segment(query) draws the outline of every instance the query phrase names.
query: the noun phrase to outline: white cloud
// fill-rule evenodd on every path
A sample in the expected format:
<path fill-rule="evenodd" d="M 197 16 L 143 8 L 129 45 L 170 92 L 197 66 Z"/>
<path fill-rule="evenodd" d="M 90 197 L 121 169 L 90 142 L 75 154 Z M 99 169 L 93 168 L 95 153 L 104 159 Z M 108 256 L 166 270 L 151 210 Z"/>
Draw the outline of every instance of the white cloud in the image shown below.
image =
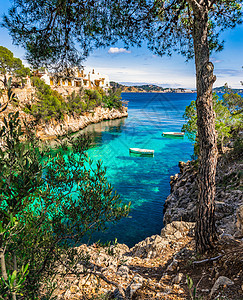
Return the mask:
<path fill-rule="evenodd" d="M 215 64 L 223 62 L 223 60 L 216 59 L 215 57 L 211 57 L 212 64 L 213 63 Z"/>
<path fill-rule="evenodd" d="M 112 54 L 125 53 L 130 53 L 132 52 L 123 48 L 111 47 L 108 51 L 108 53 Z"/>

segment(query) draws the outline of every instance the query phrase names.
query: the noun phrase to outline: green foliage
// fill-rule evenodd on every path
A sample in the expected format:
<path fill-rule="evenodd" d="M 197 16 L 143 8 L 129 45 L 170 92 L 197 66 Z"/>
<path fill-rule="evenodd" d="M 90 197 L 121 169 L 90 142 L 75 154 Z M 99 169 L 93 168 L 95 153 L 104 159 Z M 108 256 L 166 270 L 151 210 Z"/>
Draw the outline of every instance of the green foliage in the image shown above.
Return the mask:
<path fill-rule="evenodd" d="M 30 69 L 25 67 L 24 66 L 19 58 L 14 57 L 12 52 L 6 48 L 2 46 L 0 46 L 0 74 L 4 75 L 4 79 L 3 82 L 6 87 L 7 83 L 6 74 L 13 76 L 15 81 L 17 83 L 21 82 L 23 78 L 30 74 Z"/>
<path fill-rule="evenodd" d="M 52 282 L 56 275 L 62 276 L 62 271 L 58 271 L 57 266 L 61 266 L 63 262 L 70 272 L 75 259 L 84 261 L 89 258 L 82 254 L 78 254 L 77 248 L 69 248 L 80 243 L 83 236 L 98 230 L 105 230 L 108 222 L 117 222 L 122 216 L 127 216 L 129 209 L 129 205 L 123 205 L 119 196 L 114 192 L 105 175 L 105 170 L 99 161 L 96 165 L 90 160 L 85 152 L 89 146 L 89 140 L 87 136 L 67 137 L 64 145 L 60 140 L 60 146 L 53 150 L 38 142 L 28 129 L 27 136 L 23 133 L 17 113 L 9 115 L 8 119 L 4 119 L 4 125 L 0 132 L 1 139 L 4 150 L 0 147 L 0 248 L 1 262 L 4 261 L 6 272 L 1 271 L 0 290 L 5 299 L 12 299 L 13 294 L 20 295 L 24 299 L 48 299 L 43 296 L 51 295 L 54 288 L 52 283 L 49 290 L 47 283 Z M 45 290 L 39 289 L 44 284 Z"/>
<path fill-rule="evenodd" d="M 117 245 L 117 238 L 115 238 L 114 242 L 110 241 L 104 242 L 106 243 L 99 242 L 101 241 L 96 242 L 96 244 L 99 248 L 100 247 L 104 248 L 107 254 L 111 256 L 115 255 L 115 251 L 114 251 Z"/>
<path fill-rule="evenodd" d="M 19 101 L 16 95 L 13 91 L 12 86 L 12 77 L 11 77 L 6 81 L 6 85 L 4 90 L 3 88 L 1 95 L 0 93 L 0 98 L 5 93 L 7 93 L 8 101 L 7 99 L 6 103 L 0 103 L 0 112 L 2 112 L 6 110 L 10 102 L 13 106 L 17 106 L 19 102 Z"/>
<path fill-rule="evenodd" d="M 36 94 L 37 101 L 32 106 L 28 105 L 24 106 L 24 111 L 33 115 L 37 121 L 42 121 L 47 122 L 53 119 L 58 120 L 62 120 L 65 114 L 70 114 L 76 117 L 81 115 L 85 112 L 92 111 L 95 107 L 102 106 L 107 107 L 110 109 L 114 108 L 119 109 L 122 107 L 121 96 L 120 90 L 110 89 L 107 95 L 101 88 L 93 90 L 89 89 L 86 90 L 80 89 L 79 93 L 74 92 L 65 99 L 56 91 L 52 90 L 50 86 L 44 83 L 45 82 L 35 76 L 32 80 L 33 84 L 37 91 Z"/>
<path fill-rule="evenodd" d="M 6 280 L 2 277 L 4 276 L 0 277 L 0 292 L 3 297 L 5 297 L 1 299 L 8 299 L 9 294 L 11 295 L 15 294 L 16 295 L 24 296 L 23 295 L 21 291 L 24 287 L 24 284 L 28 275 L 29 271 L 28 270 L 29 265 L 27 263 L 24 267 L 23 265 L 19 271 L 14 270 L 12 273 L 10 273 L 8 272 L 7 280 Z"/>
<path fill-rule="evenodd" d="M 72 92 L 72 94 L 67 96 L 67 103 L 68 113 L 74 116 L 79 116 L 84 112 L 87 110 L 87 104 L 84 100 L 84 92 L 82 89 L 78 94 L 74 92 Z"/>
<path fill-rule="evenodd" d="M 95 108 L 97 106 L 101 105 L 102 101 L 102 95 L 98 90 L 94 90 L 88 89 L 89 90 L 85 90 L 85 96 L 84 98 L 87 105 L 87 110 L 91 110 Z"/>
<path fill-rule="evenodd" d="M 43 120 L 41 121 L 47 122 L 53 119 L 59 120 L 63 119 L 64 115 L 65 114 L 67 110 L 67 106 L 65 101 L 63 97 L 56 91 L 52 90 L 50 86 L 46 84 L 40 79 L 36 77 L 35 76 L 32 80 L 33 86 L 36 87 L 37 92 L 36 95 L 37 100 L 35 104 L 33 104 L 30 108 L 26 107 L 24 111 L 29 112 L 36 118 L 37 121 Z"/>
<path fill-rule="evenodd" d="M 230 113 L 235 115 L 243 113 L 243 100 L 241 96 L 241 95 L 238 94 L 233 92 L 231 89 L 230 90 L 226 84 L 225 87 L 225 93 L 223 96 L 223 102 L 225 106 L 229 109 Z"/>
<path fill-rule="evenodd" d="M 121 89 L 114 87 L 112 87 L 112 88 L 108 90 L 108 94 L 103 97 L 103 101 L 105 105 L 105 107 L 108 107 L 109 109 L 113 108 L 113 107 L 117 109 L 121 109 L 122 105 L 121 96 Z"/>
<path fill-rule="evenodd" d="M 197 287 L 193 287 L 193 282 L 192 278 L 187 275 L 187 283 L 189 291 L 190 299 L 193 300 L 199 300 L 203 298 L 199 296 L 198 298 L 197 293 Z"/>
<path fill-rule="evenodd" d="M 238 100 L 238 96 L 231 92 L 232 98 L 227 94 L 223 96 L 223 100 L 219 100 L 219 98 L 215 93 L 213 96 L 213 107 L 216 114 L 215 125 L 216 130 L 218 135 L 217 140 L 219 149 L 222 150 L 224 145 L 229 139 L 234 137 L 239 131 L 242 125 L 242 112 L 235 113 L 235 102 L 234 98 Z M 195 141 L 194 148 L 194 152 L 197 156 L 199 148 L 198 146 L 197 131 L 197 123 L 196 102 L 192 101 L 190 105 L 186 107 L 185 112 L 183 116 L 187 122 L 182 126 L 182 131 L 185 132 L 191 141 Z M 227 103 L 226 103 L 225 99 L 227 99 Z"/>
<path fill-rule="evenodd" d="M 184 112 L 183 118 L 188 122 L 183 125 L 182 130 L 184 132 L 186 132 L 190 140 L 194 141 L 197 133 L 197 121 L 196 106 L 196 102 L 194 101 L 192 101 L 190 105 L 186 107 L 185 114 Z"/>
<path fill-rule="evenodd" d="M 85 7 L 78 5 L 79 1 L 75 0 L 71 2 L 58 2 L 22 0 L 13 4 L 8 16 L 4 17 L 3 26 L 7 27 L 15 42 L 24 47 L 28 52 L 28 60 L 35 63 L 42 62 L 63 65 L 70 63 L 75 65 L 90 53 L 94 47 L 103 47 L 116 42 L 118 38 L 123 39 L 127 45 L 141 45 L 142 41 L 146 40 L 149 48 L 158 55 L 171 54 L 173 50 L 191 59 L 193 55 L 193 23 L 196 15 L 192 10 L 194 1 L 135 1 L 125 0 L 108 2 L 104 0 L 96 2 L 88 0 Z M 210 50 L 221 51 L 224 44 L 218 38 L 222 30 L 233 27 L 242 20 L 241 0 L 200 2 L 200 7 L 208 12 L 209 19 L 208 24 L 208 38 Z M 81 53 L 76 50 L 77 44 L 82 49 Z"/>

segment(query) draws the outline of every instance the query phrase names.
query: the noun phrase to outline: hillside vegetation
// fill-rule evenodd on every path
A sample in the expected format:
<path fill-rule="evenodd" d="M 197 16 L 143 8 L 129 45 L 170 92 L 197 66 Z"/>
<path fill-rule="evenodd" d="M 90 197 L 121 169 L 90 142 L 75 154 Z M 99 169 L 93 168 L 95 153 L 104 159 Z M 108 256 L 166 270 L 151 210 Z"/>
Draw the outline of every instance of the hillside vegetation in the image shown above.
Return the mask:
<path fill-rule="evenodd" d="M 74 117 L 80 116 L 86 112 L 92 111 L 95 107 L 102 106 L 102 107 L 112 109 L 112 108 L 121 109 L 122 105 L 121 98 L 121 94 L 120 90 L 114 87 L 110 89 L 107 94 L 100 88 L 92 90 L 91 89 L 87 90 L 82 88 L 77 92 L 73 91 L 72 94 L 65 97 L 56 91 L 52 90 L 50 86 L 46 84 L 40 79 L 36 77 L 32 77 L 32 83 L 36 90 L 35 97 L 33 104 L 27 104 L 24 108 L 24 112 L 25 112 L 33 116 L 37 122 L 42 121 L 47 122 L 53 119 L 58 120 L 62 120 L 65 114 L 71 115 Z"/>

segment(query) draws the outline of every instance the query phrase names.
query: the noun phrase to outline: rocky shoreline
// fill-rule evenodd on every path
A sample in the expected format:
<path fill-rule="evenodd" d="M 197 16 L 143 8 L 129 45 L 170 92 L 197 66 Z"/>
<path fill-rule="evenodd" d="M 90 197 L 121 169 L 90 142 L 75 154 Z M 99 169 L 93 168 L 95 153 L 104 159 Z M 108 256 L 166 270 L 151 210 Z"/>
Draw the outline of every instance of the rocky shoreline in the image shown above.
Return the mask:
<path fill-rule="evenodd" d="M 155 235 L 147 238 L 131 248 L 123 244 L 116 244 L 104 247 L 98 243 L 90 246 L 84 245 L 77 248 L 78 254 L 82 259 L 87 255 L 90 261 L 84 264 L 81 259 L 74 267 L 75 275 L 63 266 L 58 267 L 59 274 L 54 282 L 58 287 L 53 295 L 61 300 L 74 299 L 137 300 L 166 300 L 211 299 L 215 300 L 224 299 L 230 300 L 241 299 L 243 289 L 242 282 L 242 243 L 224 236 L 220 238 L 217 249 L 209 256 L 198 256 L 195 250 L 195 245 L 193 237 L 194 222 L 174 221 L 163 228 L 160 235 Z M 196 286 L 197 298 L 191 298 L 190 294 Z M 187 277 L 192 278 L 193 287 L 188 288 Z"/>
<path fill-rule="evenodd" d="M 128 116 L 127 107 L 123 106 L 121 109 L 117 109 L 111 108 L 113 109 L 104 108 L 99 106 L 95 108 L 92 112 L 87 112 L 80 116 L 76 117 L 66 115 L 62 121 L 58 121 L 52 120 L 51 122 L 38 125 L 36 129 L 37 133 L 37 137 L 43 140 L 49 139 L 53 139 L 58 136 L 63 135 L 67 133 L 71 133 L 76 132 L 86 127 L 91 124 L 98 123 L 105 120 L 111 120 L 123 118 Z"/>
<path fill-rule="evenodd" d="M 58 136 L 79 131 L 79 130 L 83 129 L 89 125 L 92 124 L 107 120 L 111 120 L 123 118 L 128 116 L 127 107 L 123 106 L 119 109 L 111 108 L 113 109 L 106 108 L 99 106 L 94 108 L 92 111 L 86 112 L 79 116 L 75 116 L 65 115 L 63 120 L 58 121 L 53 119 L 48 122 L 41 122 L 36 125 L 33 117 L 29 114 L 25 113 L 22 109 L 27 103 L 31 105 L 34 98 L 35 100 L 35 95 L 36 91 L 34 87 L 26 88 L 23 89 L 17 88 L 13 90 L 19 100 L 19 105 L 20 109 L 18 109 L 10 103 L 8 107 L 0 117 L 0 127 L 5 124 L 3 122 L 3 117 L 7 117 L 9 113 L 19 111 L 20 118 L 24 120 L 28 123 L 33 123 L 36 133 L 37 137 L 43 140 L 49 140 L 54 139 Z M 62 95 L 66 96 L 70 94 L 74 91 L 78 91 L 78 88 L 66 89 L 57 89 Z M 3 103 L 7 102 L 7 96 L 4 94 L 0 101 Z"/>
<path fill-rule="evenodd" d="M 236 160 L 231 160 L 227 155 L 219 158 L 216 176 L 216 186 L 215 209 L 216 224 L 219 234 L 229 234 L 235 237 L 243 238 L 243 204 L 242 181 L 242 173 L 243 165 L 242 161 Z M 181 162 L 179 163 L 180 173 L 173 176 L 171 176 L 171 194 L 167 197 L 164 208 L 164 225 L 168 224 L 174 221 L 196 222 L 196 217 L 197 197 L 198 193 L 197 186 L 197 167 L 195 161 L 185 163 Z"/>
<path fill-rule="evenodd" d="M 123 244 L 115 244 L 104 247 L 98 243 L 88 246 L 84 244 L 77 249 L 82 255 L 87 254 L 90 258 L 89 264 L 85 266 L 80 262 L 76 266 L 80 273 L 76 275 L 71 274 L 64 268 L 60 266 L 60 271 L 64 273 L 64 277 L 56 278 L 58 289 L 54 292 L 58 299 L 109 299 L 132 300 L 139 299 L 143 300 L 158 299 L 178 300 L 187 299 L 225 299 L 230 300 L 243 299 L 243 286 L 242 282 L 243 272 L 243 200 L 241 190 L 242 179 L 240 171 L 243 161 L 232 159 L 226 156 L 220 158 L 217 171 L 216 210 L 216 221 L 219 234 L 219 240 L 215 250 L 200 257 L 196 252 L 194 239 L 193 239 L 196 215 L 197 191 L 197 165 L 194 161 L 185 163 L 179 162 L 180 173 L 171 177 L 171 193 L 167 198 L 165 205 L 164 219 L 165 227 L 161 230 L 161 234 L 149 237 L 130 248 Z M 191 298 L 194 287 L 198 298 Z M 192 278 L 192 286 L 188 286 L 188 278 Z"/>

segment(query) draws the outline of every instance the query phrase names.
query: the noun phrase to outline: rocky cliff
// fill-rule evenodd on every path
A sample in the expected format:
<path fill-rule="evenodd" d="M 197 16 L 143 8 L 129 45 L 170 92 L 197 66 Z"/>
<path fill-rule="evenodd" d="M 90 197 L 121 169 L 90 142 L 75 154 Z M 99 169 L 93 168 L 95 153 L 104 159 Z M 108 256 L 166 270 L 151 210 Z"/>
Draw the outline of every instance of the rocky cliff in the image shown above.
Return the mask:
<path fill-rule="evenodd" d="M 216 178 L 216 195 L 215 202 L 216 208 L 215 212 L 216 216 L 216 223 L 219 233 L 231 234 L 236 237 L 243 237 L 243 204 L 242 181 L 243 177 L 242 171 L 243 165 L 241 159 L 232 159 L 231 154 L 229 153 L 220 157 L 218 162 Z M 194 222 L 196 218 L 197 196 L 198 192 L 197 187 L 197 167 L 194 161 L 185 163 L 179 162 L 180 172 L 181 173 L 171 176 L 171 193 L 166 200 L 164 210 L 164 225 L 177 220 L 190 221 Z"/>
<path fill-rule="evenodd" d="M 242 244 L 225 236 L 220 238 L 217 248 L 207 256 L 198 256 L 195 250 L 195 244 L 193 238 L 194 222 L 174 221 L 163 228 L 160 235 L 155 235 L 147 238 L 129 249 L 125 244 L 115 244 L 104 247 L 98 243 L 88 246 L 84 244 L 76 249 L 81 259 L 75 258 L 77 262 L 73 267 L 75 273 L 70 272 L 65 266 L 65 256 L 63 266 L 60 261 L 58 271 L 61 275 L 56 277 L 54 283 L 57 287 L 53 295 L 62 300 L 72 299 L 141 300 L 168 300 L 211 299 L 215 300 L 224 299 L 232 300 L 241 299 L 242 291 L 241 283 L 242 269 Z M 187 276 L 191 277 L 194 285 L 189 289 L 187 282 Z M 195 286 L 198 299 L 191 297 Z M 84 263 L 84 257 L 89 257 L 88 263 Z"/>
<path fill-rule="evenodd" d="M 58 121 L 53 119 L 46 123 L 42 122 L 35 124 L 34 118 L 29 114 L 28 114 L 23 111 L 23 107 L 25 107 L 26 103 L 30 104 L 34 101 L 35 97 L 35 90 L 32 86 L 32 88 L 14 89 L 14 93 L 15 93 L 19 100 L 18 106 L 14 106 L 10 103 L 8 107 L 0 116 L 0 128 L 3 124 L 3 118 L 9 115 L 9 113 L 19 111 L 20 118 L 24 120 L 28 123 L 34 124 L 36 132 L 38 137 L 42 139 L 52 139 L 59 135 L 62 135 L 70 132 L 76 132 L 84 128 L 90 124 L 96 123 L 100 122 L 104 120 L 111 120 L 126 117 L 128 116 L 127 107 L 123 106 L 119 109 L 111 108 L 113 109 L 105 108 L 100 106 L 95 108 L 92 112 L 86 112 L 79 116 L 74 117 L 70 115 L 65 115 L 63 120 Z M 0 101 L 2 105 L 7 102 L 7 96 L 4 94 Z M 64 95 L 65 91 L 62 91 Z"/>
<path fill-rule="evenodd" d="M 243 271 L 243 220 L 242 177 L 242 160 L 230 157 L 231 154 L 220 157 L 217 170 L 216 215 L 217 226 L 219 233 L 219 239 L 215 249 L 202 256 L 195 252 L 194 231 L 196 216 L 197 192 L 197 166 L 196 162 L 179 163 L 180 173 L 171 177 L 171 192 L 166 201 L 164 219 L 165 227 L 161 230 L 161 234 L 149 237 L 130 248 L 123 244 L 115 244 L 104 247 L 98 243 L 88 246 L 84 244 L 77 249 L 80 254 L 84 255 L 84 253 L 90 257 L 89 263 L 85 265 L 80 261 L 75 267 L 80 275 L 68 274 L 61 278 L 56 279 L 57 288 L 55 294 L 58 299 L 110 299 L 131 300 L 166 299 L 170 300 L 203 299 L 226 299 L 231 300 L 242 299 L 243 289 L 242 281 Z M 59 266 L 60 270 L 66 272 L 65 267 Z M 194 287 L 197 295 L 193 298 Z M 193 280 L 188 285 L 188 280 Z"/>
<path fill-rule="evenodd" d="M 84 128 L 90 124 L 96 123 L 100 122 L 104 120 L 111 120 L 126 117 L 128 116 L 127 107 L 123 107 L 120 109 L 111 109 L 99 107 L 96 107 L 93 112 L 88 112 L 78 117 L 74 117 L 72 116 L 66 115 L 62 121 L 57 121 L 53 120 L 48 123 L 43 123 L 37 126 L 37 136 L 43 139 L 51 139 L 56 137 L 56 136 L 71 132 L 76 132 Z"/>

